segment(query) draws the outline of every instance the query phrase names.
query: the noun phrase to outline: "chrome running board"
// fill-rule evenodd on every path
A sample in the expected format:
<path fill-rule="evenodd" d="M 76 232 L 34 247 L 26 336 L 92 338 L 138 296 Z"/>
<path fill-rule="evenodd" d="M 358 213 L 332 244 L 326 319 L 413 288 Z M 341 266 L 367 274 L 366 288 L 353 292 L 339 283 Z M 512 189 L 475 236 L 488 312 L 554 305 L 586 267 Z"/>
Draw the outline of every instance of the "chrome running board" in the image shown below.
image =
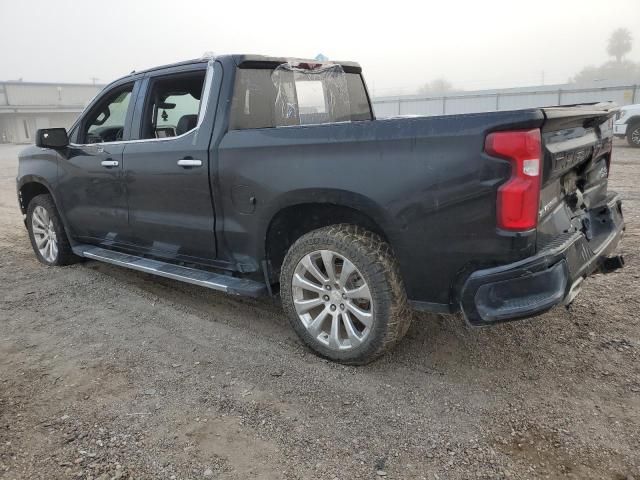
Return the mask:
<path fill-rule="evenodd" d="M 79 256 L 111 264 L 192 284 L 201 286 L 231 294 L 254 297 L 262 296 L 267 294 L 267 288 L 264 283 L 211 272 L 210 271 L 187 267 L 119 252 L 85 244 L 79 244 L 72 247 L 74 253 Z"/>

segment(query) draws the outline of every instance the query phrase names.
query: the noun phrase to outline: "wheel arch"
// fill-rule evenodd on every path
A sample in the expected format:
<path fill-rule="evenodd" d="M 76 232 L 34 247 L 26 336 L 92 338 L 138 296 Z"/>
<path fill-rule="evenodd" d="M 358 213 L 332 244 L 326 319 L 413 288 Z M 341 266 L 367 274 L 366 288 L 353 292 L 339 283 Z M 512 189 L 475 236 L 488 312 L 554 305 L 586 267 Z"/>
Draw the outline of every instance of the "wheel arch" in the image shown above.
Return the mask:
<path fill-rule="evenodd" d="M 351 224 L 356 225 L 379 235 L 393 247 L 393 241 L 389 234 L 391 230 L 389 221 L 384 214 L 381 208 L 370 199 L 350 192 L 333 192 L 323 191 L 311 194 L 307 191 L 304 195 L 296 196 L 295 201 L 281 202 L 280 207 L 274 211 L 265 229 L 264 240 L 264 253 L 270 267 L 269 272 L 271 281 L 277 282 L 281 265 L 290 246 L 303 235 L 313 230 L 335 224 Z"/>
<path fill-rule="evenodd" d="M 54 194 L 53 189 L 46 179 L 36 175 L 25 175 L 19 180 L 18 189 L 18 197 L 21 210 L 23 214 L 27 213 L 28 206 L 31 200 L 36 196 L 42 194 L 50 194 L 57 208 L 58 205 Z"/>
<path fill-rule="evenodd" d="M 28 206 L 32 199 L 41 194 L 50 194 L 67 234 L 70 230 L 66 218 L 59 202 L 56 197 L 55 190 L 47 180 L 41 176 L 29 174 L 20 178 L 18 182 L 18 199 L 21 212 L 25 217 L 24 220 L 26 225 L 26 217 Z"/>
<path fill-rule="evenodd" d="M 634 125 L 640 123 L 640 114 L 636 114 L 627 119 L 625 123 L 629 126 Z"/>

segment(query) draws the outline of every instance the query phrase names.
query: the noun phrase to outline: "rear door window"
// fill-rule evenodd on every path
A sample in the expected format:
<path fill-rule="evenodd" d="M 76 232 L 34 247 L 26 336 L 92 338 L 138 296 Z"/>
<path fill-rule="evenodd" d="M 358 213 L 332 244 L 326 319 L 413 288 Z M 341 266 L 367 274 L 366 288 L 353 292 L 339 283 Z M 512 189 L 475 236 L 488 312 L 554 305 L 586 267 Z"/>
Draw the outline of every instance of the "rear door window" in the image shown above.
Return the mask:
<path fill-rule="evenodd" d="M 145 104 L 141 133 L 141 139 L 165 138 L 179 136 L 194 130 L 198 124 L 202 95 L 206 72 L 203 70 L 195 72 L 179 73 L 155 78 L 151 80 Z"/>

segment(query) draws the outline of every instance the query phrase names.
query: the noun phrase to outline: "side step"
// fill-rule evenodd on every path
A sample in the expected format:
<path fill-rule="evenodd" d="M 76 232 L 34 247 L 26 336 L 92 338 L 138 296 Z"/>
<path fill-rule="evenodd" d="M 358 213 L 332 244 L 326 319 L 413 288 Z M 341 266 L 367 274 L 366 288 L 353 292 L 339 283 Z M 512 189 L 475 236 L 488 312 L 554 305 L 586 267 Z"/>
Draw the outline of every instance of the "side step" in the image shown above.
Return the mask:
<path fill-rule="evenodd" d="M 259 282 L 211 272 L 164 262 L 110 250 L 90 245 L 80 244 L 73 247 L 73 252 L 79 256 L 136 270 L 221 291 L 231 294 L 253 297 L 259 297 L 267 294 L 266 284 Z"/>

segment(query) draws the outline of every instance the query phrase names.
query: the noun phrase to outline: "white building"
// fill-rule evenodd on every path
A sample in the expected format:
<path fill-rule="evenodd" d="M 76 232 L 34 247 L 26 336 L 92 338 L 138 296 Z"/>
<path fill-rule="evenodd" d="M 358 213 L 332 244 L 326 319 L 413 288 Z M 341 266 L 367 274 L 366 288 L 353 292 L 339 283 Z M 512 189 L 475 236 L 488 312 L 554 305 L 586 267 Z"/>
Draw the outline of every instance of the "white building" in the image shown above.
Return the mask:
<path fill-rule="evenodd" d="M 448 115 L 521 109 L 560 105 L 568 105 L 582 103 L 613 102 L 620 106 L 640 102 L 640 84 L 636 82 L 584 85 L 562 84 L 489 90 L 453 92 L 437 95 L 410 95 L 387 97 L 376 97 L 371 100 L 377 117 L 381 118 L 406 115 Z"/>
<path fill-rule="evenodd" d="M 36 130 L 40 128 L 59 127 L 69 128 L 82 110 L 95 95 L 102 89 L 102 85 L 53 83 L 36 83 L 16 81 L 0 82 L 0 143 L 33 143 Z"/>

